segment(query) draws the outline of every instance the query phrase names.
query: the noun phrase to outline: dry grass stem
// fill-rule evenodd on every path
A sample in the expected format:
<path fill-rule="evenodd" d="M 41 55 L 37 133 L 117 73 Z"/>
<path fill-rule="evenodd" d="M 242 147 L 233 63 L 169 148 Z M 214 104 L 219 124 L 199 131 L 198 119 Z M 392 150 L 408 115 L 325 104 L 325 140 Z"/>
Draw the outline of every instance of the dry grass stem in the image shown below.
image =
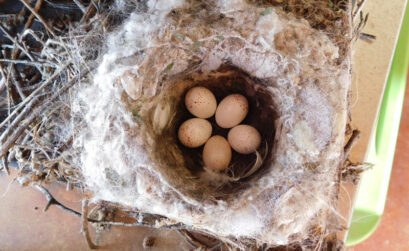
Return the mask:
<path fill-rule="evenodd" d="M 52 37 L 57 37 L 56 33 L 54 31 L 42 17 L 42 16 L 38 14 L 38 13 L 30 4 L 25 1 L 27 0 L 20 0 L 25 6 L 26 8 L 30 10 L 35 17 L 42 23 L 47 30 L 49 32 L 54 36 Z"/>
<path fill-rule="evenodd" d="M 26 98 L 21 102 L 17 108 L 13 110 L 13 111 L 5 120 L 0 123 L 0 128 L 2 127 L 14 116 L 29 102 L 37 96 L 42 89 L 53 81 L 58 77 L 59 77 L 62 72 L 63 71 L 68 67 L 70 63 L 67 63 L 54 72 L 54 73 L 50 78 L 45 81 L 36 89 Z"/>
<path fill-rule="evenodd" d="M 12 36 L 6 27 L 5 28 L 1 22 L 0 24 L 0 29 L 6 36 L 10 41 L 14 42 L 17 47 L 26 54 L 26 55 L 31 61 L 35 61 L 35 60 L 32 54 L 24 48 L 24 46 L 20 44 L 17 40 L 18 39 L 13 38 Z"/>
<path fill-rule="evenodd" d="M 353 130 L 352 134 L 349 139 L 347 143 L 344 148 L 344 155 L 345 161 L 348 157 L 350 152 L 353 147 L 359 140 L 361 136 L 361 132 L 358 130 Z"/>
<path fill-rule="evenodd" d="M 9 128 L 4 132 L 1 138 L 4 142 L 0 147 L 0 156 L 3 157 L 21 135 L 24 131 L 31 123 L 44 109 L 48 107 L 51 102 L 55 100 L 63 93 L 68 89 L 73 86 L 76 82 L 85 76 L 90 71 L 87 69 L 75 77 L 66 84 L 52 95 L 48 98 L 40 105 L 35 108 L 22 122 L 17 128 Z M 22 116 L 17 116 L 16 120 L 21 120 L 24 115 Z M 9 135 L 9 132 L 13 129 L 15 130 Z"/>
<path fill-rule="evenodd" d="M 88 199 L 83 199 L 82 202 L 82 213 L 81 217 L 82 231 L 83 235 L 84 235 L 87 242 L 89 248 L 92 249 L 97 249 L 97 247 L 93 242 L 91 239 L 90 234 L 88 230 Z"/>

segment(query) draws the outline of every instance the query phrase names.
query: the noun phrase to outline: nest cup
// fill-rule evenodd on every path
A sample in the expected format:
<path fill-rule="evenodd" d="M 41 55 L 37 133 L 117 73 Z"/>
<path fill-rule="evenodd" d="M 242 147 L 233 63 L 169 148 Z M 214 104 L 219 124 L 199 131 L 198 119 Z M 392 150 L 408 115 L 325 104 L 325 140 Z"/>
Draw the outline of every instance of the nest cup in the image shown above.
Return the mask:
<path fill-rule="evenodd" d="M 150 109 L 143 115 L 142 120 L 151 122 L 152 130 L 146 125 L 146 131 L 149 136 L 145 138 L 146 143 L 150 148 L 150 159 L 169 184 L 181 190 L 185 196 L 200 200 L 204 200 L 212 198 L 223 199 L 233 195 L 237 192 L 248 187 L 252 180 L 260 178 L 263 174 L 263 170 L 270 166 L 274 153 L 275 122 L 277 118 L 273 94 L 269 92 L 267 86 L 262 80 L 250 76 L 238 68 L 227 64 L 221 66 L 218 70 L 204 74 L 200 70 L 185 72 L 161 81 L 160 93 L 151 102 Z M 256 128 L 262 136 L 262 143 L 256 153 L 244 155 L 232 151 L 232 160 L 227 170 L 222 173 L 212 173 L 210 180 L 207 174 L 212 171 L 205 170 L 202 158 L 203 146 L 196 148 L 187 148 L 180 143 L 177 136 L 178 127 L 186 120 L 195 117 L 185 108 L 184 99 L 187 91 L 196 86 L 202 86 L 208 88 L 215 96 L 218 103 L 228 95 L 237 93 L 246 97 L 249 103 L 249 112 L 242 124 L 247 124 Z M 208 119 L 213 128 L 212 135 L 221 135 L 227 138 L 228 130 L 217 126 L 214 116 Z M 255 165 L 262 165 L 254 174 L 241 179 Z M 130 109 L 135 109 L 131 103 Z"/>
<path fill-rule="evenodd" d="M 263 7 L 243 1 L 224 2 L 217 5 L 202 5 L 196 2 L 182 2 L 154 12 L 132 14 L 123 27 L 111 35 L 108 44 L 109 48 L 93 79 L 94 84 L 79 93 L 79 111 L 87 126 L 74 141 L 82 150 L 81 165 L 88 189 L 96 193 L 94 199 L 115 202 L 152 215 L 159 215 L 193 229 L 221 238 L 231 238 L 240 242 L 247 238 L 272 245 L 304 242 L 308 240 L 319 241 L 320 233 L 311 237 L 309 229 L 318 226 L 325 230 L 322 235 L 333 231 L 338 224 L 331 215 L 339 183 L 337 173 L 343 157 L 348 92 L 350 80 L 350 57 L 341 50 L 338 42 L 323 32 L 315 29 L 306 21 L 275 7 Z M 184 100 L 187 91 L 196 86 L 206 87 L 214 93 L 218 102 L 229 94 L 240 93 L 248 99 L 250 110 L 243 124 L 254 126 L 261 134 L 263 141 L 256 154 L 242 155 L 234 153 L 229 171 L 220 174 L 205 170 L 202 160 L 202 148 L 192 149 L 186 148 L 178 142 L 177 131 L 182 123 L 193 116 L 185 109 Z M 228 130 L 219 128 L 210 117 L 214 135 L 226 136 Z M 349 30 L 339 27 L 341 42 L 348 39 Z M 256 172 L 250 172 L 261 163 Z M 164 223 L 153 226 L 162 227 Z"/>

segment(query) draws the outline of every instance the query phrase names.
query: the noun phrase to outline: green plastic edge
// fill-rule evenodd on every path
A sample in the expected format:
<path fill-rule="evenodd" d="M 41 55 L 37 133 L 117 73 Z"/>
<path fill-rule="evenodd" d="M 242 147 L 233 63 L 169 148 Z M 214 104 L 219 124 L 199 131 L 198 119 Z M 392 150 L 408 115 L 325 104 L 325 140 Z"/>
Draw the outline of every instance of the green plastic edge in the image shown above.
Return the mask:
<path fill-rule="evenodd" d="M 347 246 L 359 244 L 371 236 L 379 224 L 384 211 L 389 183 L 393 162 L 404 98 L 409 62 L 409 9 L 407 6 L 394 56 L 379 114 L 376 131 L 372 136 L 365 161 L 375 165 L 372 169 L 364 173 L 361 179 L 356 199 L 351 223 L 346 242 Z"/>

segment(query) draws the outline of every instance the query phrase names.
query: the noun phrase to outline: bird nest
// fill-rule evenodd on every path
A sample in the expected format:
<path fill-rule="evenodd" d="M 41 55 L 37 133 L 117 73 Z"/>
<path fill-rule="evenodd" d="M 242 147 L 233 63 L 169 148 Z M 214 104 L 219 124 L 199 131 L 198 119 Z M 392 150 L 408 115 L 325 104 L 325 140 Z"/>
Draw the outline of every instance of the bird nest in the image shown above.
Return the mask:
<path fill-rule="evenodd" d="M 47 196 L 49 202 L 100 226 L 119 225 L 178 228 L 192 245 L 207 246 L 197 241 L 186 229 L 211 236 L 219 241 L 219 248 L 279 247 L 328 248 L 338 246 L 334 234 L 343 229 L 338 220 L 336 204 L 341 174 L 347 174 L 351 163 L 344 164 L 357 134 L 356 130 L 344 148 L 348 108 L 348 96 L 351 79 L 351 46 L 365 20 L 362 16 L 357 30 L 352 28 L 352 19 L 360 10 L 347 1 L 274 0 L 270 1 L 117 1 L 92 1 L 87 7 L 76 1 L 83 14 L 69 13 L 74 20 L 65 20 L 59 27 L 40 16 L 41 0 L 34 8 L 22 0 L 31 13 L 10 56 L 2 60 L 2 83 L 6 83 L 8 113 L 2 123 L 1 154 L 4 158 L 4 169 L 8 171 L 8 162 L 17 159 L 20 184 L 34 185 Z M 247 156 L 234 153 L 230 168 L 224 173 L 209 172 L 203 165 L 200 149 L 186 148 L 177 141 L 177 127 L 191 116 L 182 103 L 188 89 L 197 85 L 209 88 L 219 101 L 229 93 L 240 93 L 249 99 L 249 114 L 244 122 L 257 128 L 264 140 L 258 151 Z M 82 215 L 56 202 L 42 184 L 56 181 L 66 182 L 68 188 L 75 186 L 87 191 L 88 199 L 98 204 L 94 209 L 109 213 L 97 219 L 87 215 L 88 206 L 85 200 Z M 30 28 L 34 15 L 43 23 L 44 38 Z M 117 222 L 114 213 L 134 217 L 130 222 Z M 227 132 L 210 119 L 216 134 L 226 136 Z M 8 28 L 2 25 L 3 33 L 14 39 Z M 32 80 L 28 84 L 21 82 L 22 77 Z M 91 248 L 95 246 L 86 233 Z"/>

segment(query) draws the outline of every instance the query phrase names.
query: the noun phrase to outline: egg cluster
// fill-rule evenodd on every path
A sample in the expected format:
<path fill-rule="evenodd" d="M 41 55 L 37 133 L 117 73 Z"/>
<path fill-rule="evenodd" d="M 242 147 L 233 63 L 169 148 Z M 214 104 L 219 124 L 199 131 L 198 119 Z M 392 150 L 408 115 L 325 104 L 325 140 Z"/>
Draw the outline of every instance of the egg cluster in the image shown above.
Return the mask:
<path fill-rule="evenodd" d="M 228 167 L 232 157 L 232 152 L 231 148 L 239 154 L 249 154 L 257 150 L 261 143 L 261 137 L 259 132 L 253 127 L 249 125 L 240 124 L 248 114 L 249 106 L 247 99 L 243 95 L 237 94 L 232 94 L 225 97 L 218 105 L 214 94 L 208 89 L 204 87 L 194 87 L 187 92 L 185 99 L 185 105 L 187 109 L 195 118 L 189 119 L 182 123 L 178 131 L 178 137 L 180 142 L 185 146 L 189 148 L 196 148 L 204 145 L 202 156 L 204 164 L 206 167 L 214 171 L 223 171 Z M 212 135 L 213 129 L 211 123 L 207 120 L 214 115 L 216 123 L 220 128 L 229 129 L 227 139 L 220 135 Z"/>

